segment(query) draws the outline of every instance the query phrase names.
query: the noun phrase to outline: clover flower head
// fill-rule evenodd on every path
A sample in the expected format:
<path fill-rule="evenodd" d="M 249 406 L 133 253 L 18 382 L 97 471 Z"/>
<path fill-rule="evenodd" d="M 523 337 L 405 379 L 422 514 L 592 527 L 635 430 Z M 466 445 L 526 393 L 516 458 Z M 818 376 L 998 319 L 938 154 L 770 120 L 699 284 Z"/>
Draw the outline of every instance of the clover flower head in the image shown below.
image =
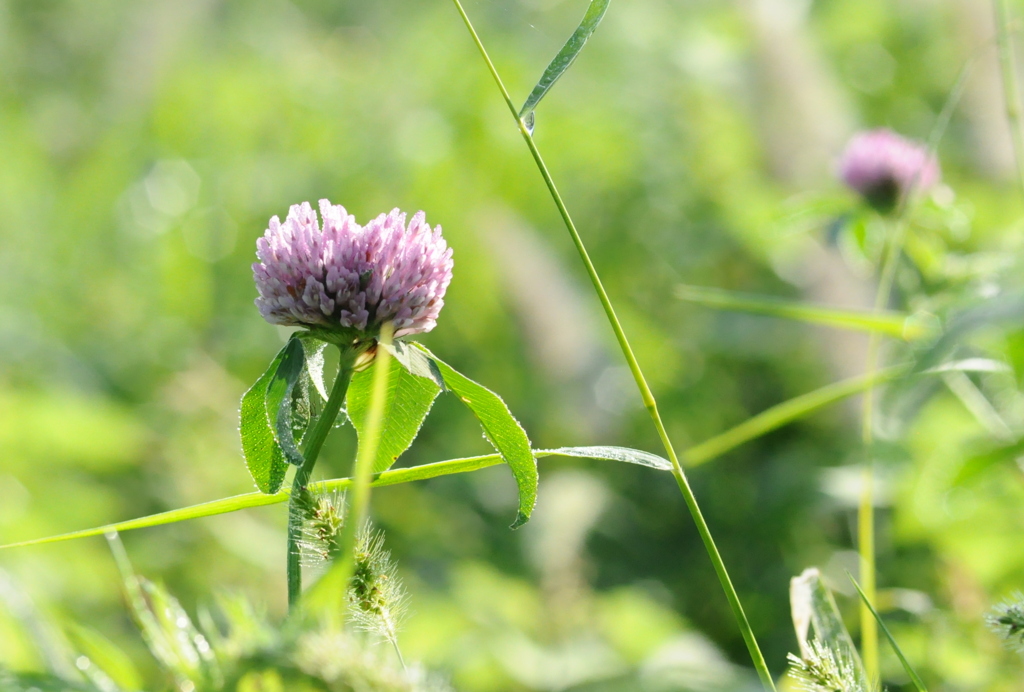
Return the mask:
<path fill-rule="evenodd" d="M 872 206 L 884 213 L 891 212 L 912 190 L 925 190 L 933 186 L 939 179 L 940 171 L 938 162 L 923 144 L 909 140 L 887 129 L 877 129 L 856 134 L 849 142 L 840 160 L 839 175 L 845 184 L 858 193 Z"/>
<path fill-rule="evenodd" d="M 421 210 L 406 224 L 406 215 L 397 209 L 362 226 L 340 205 L 332 205 L 326 198 L 319 203 L 322 225 L 308 202 L 292 206 L 284 222 L 273 216 L 264 235 L 257 242 L 257 261 L 252 266 L 259 297 L 255 301 L 262 316 L 272 324 L 304 327 L 324 332 L 355 332 L 356 338 L 375 336 L 384 322 L 393 322 L 396 338 L 430 330 L 434 327 L 453 273 L 452 252 L 442 237 L 440 226 L 430 229 Z"/>

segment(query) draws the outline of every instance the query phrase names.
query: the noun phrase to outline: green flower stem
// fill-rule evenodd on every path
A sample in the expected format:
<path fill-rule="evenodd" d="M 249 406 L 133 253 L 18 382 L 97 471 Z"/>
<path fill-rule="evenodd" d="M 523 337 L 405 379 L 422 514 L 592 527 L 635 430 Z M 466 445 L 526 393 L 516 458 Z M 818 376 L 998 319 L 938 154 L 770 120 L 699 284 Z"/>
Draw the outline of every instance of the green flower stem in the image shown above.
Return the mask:
<path fill-rule="evenodd" d="M 698 530 L 741 632 L 755 667 L 765 688 L 774 691 L 775 686 L 736 591 L 665 428 L 654 398 L 597 272 L 525 121 L 522 119 L 472 23 L 459 0 L 453 0 L 456 7 L 499 88 L 540 172 L 584 265 L 643 399 L 644 405 L 650 415 L 673 468 L 673 474 Z"/>
<path fill-rule="evenodd" d="M 1007 119 L 1010 127 L 1013 144 L 1018 181 L 1022 192 L 1024 192 L 1024 123 L 1022 119 L 1021 104 L 1013 45 L 1011 41 L 1009 9 L 1007 0 L 993 0 L 994 19 L 997 30 L 996 38 L 1000 64 Z"/>
<path fill-rule="evenodd" d="M 874 387 L 869 385 L 864 392 L 862 405 L 862 442 L 865 456 L 862 474 L 862 486 L 858 509 L 858 551 L 860 559 L 861 584 L 869 601 L 876 602 L 876 561 L 874 507 Z M 890 298 L 906 233 L 906 222 L 898 217 L 889 225 L 888 241 L 873 310 L 877 314 L 883 311 Z M 862 655 L 867 675 L 871 681 L 879 681 L 879 654 L 877 622 L 867 605 L 862 604 L 860 609 L 861 643 Z M 867 351 L 865 376 L 872 379 L 878 368 L 882 334 L 874 331 L 870 336 Z"/>
<path fill-rule="evenodd" d="M 289 610 L 293 610 L 298 604 L 302 590 L 301 557 L 299 543 L 301 537 L 304 517 L 300 506 L 313 470 L 322 447 L 340 412 L 352 375 L 352 367 L 357 353 L 355 349 L 340 348 L 339 370 L 328 399 L 320 416 L 303 444 L 303 452 L 304 462 L 295 473 L 289 498 L 289 514 L 287 540 L 287 583 Z"/>

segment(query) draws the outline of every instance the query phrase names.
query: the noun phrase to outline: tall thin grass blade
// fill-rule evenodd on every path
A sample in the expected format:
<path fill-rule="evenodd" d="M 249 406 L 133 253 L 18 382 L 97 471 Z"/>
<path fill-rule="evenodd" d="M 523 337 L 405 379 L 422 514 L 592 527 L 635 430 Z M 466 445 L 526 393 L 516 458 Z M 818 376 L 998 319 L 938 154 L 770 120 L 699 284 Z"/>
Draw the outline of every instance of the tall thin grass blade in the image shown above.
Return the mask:
<path fill-rule="evenodd" d="M 848 573 L 850 579 L 864 603 L 871 613 L 889 642 L 915 687 L 920 692 L 927 692 L 926 688 L 920 677 L 913 668 L 905 656 L 888 628 L 882 620 L 872 603 L 870 602 L 858 582 Z"/>

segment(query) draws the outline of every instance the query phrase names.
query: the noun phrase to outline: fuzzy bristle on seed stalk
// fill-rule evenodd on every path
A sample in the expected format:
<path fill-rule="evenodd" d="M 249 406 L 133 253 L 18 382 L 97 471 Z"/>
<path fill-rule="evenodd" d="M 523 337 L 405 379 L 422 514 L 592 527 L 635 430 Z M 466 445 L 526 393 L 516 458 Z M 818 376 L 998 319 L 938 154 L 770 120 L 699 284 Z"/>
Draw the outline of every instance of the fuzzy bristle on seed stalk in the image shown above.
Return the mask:
<path fill-rule="evenodd" d="M 812 639 L 803 657 L 790 653 L 787 658 L 791 666 L 789 673 L 796 683 L 797 687 L 807 692 L 868 692 L 858 682 L 853 662 L 820 641 Z"/>
<path fill-rule="evenodd" d="M 329 562 L 336 557 L 340 549 L 339 536 L 344 525 L 345 493 L 338 491 L 325 492 L 314 486 L 298 496 L 292 511 L 297 512 L 302 525 L 301 539 L 297 542 L 303 566 L 313 568 Z"/>
<path fill-rule="evenodd" d="M 407 597 L 401 582 L 397 577 L 396 566 L 389 552 L 385 549 L 383 532 L 375 531 L 368 524 L 358 533 L 354 554 L 354 567 L 348 593 L 348 600 L 352 621 L 358 628 L 376 635 L 397 647 L 397 633 L 407 605 Z"/>

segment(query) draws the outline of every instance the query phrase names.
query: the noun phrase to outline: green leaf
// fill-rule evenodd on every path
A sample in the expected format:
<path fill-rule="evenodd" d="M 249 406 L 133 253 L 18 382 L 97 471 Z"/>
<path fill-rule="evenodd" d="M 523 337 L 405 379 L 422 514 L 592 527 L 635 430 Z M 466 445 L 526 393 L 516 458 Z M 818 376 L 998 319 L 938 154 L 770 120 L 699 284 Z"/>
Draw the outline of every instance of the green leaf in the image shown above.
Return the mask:
<path fill-rule="evenodd" d="M 266 402 L 268 387 L 291 344 L 288 344 L 277 355 L 264 373 L 242 397 L 240 412 L 240 432 L 243 454 L 249 471 L 259 490 L 264 493 L 273 494 L 279 490 L 284 480 L 288 466 L 268 420 Z"/>
<path fill-rule="evenodd" d="M 814 638 L 825 644 L 842 658 L 851 662 L 859 689 L 868 690 L 873 689 L 868 678 L 855 646 L 843 622 L 831 592 L 823 583 L 818 568 L 808 568 L 798 577 L 792 578 L 790 588 L 791 612 L 801 655 L 805 657 L 810 653 L 810 643 Z"/>
<path fill-rule="evenodd" d="M 888 628 L 882 620 L 874 607 L 870 602 L 860 586 L 854 578 L 848 573 L 850 579 L 864 603 L 870 611 L 889 642 L 915 687 L 920 692 L 927 692 L 926 688 L 920 677 L 912 667 L 900 648 Z"/>
<path fill-rule="evenodd" d="M 308 409 L 305 414 L 306 419 L 303 423 L 295 420 L 297 410 L 295 398 L 296 389 L 305 368 L 305 351 L 300 339 L 292 337 L 282 351 L 281 361 L 268 383 L 265 402 L 267 419 L 271 426 L 275 440 L 283 453 L 285 460 L 299 467 L 303 464 L 304 458 L 296 443 L 295 436 L 295 428 L 304 429 L 308 419 Z"/>
<path fill-rule="evenodd" d="M 665 471 L 672 471 L 672 465 L 670 461 L 659 456 L 638 450 L 628 448 L 609 446 L 585 446 L 583 447 L 566 447 L 544 450 L 536 450 L 535 455 L 539 458 L 545 456 L 561 456 L 585 458 L 608 460 L 629 463 Z"/>
<path fill-rule="evenodd" d="M 374 473 L 380 473 L 391 467 L 413 442 L 440 391 L 439 387 L 431 377 L 413 374 L 396 358 L 391 358 L 390 363 L 378 445 L 372 468 Z M 357 431 L 360 445 L 364 442 L 373 387 L 373 368 L 353 374 L 347 395 L 347 413 Z"/>
<path fill-rule="evenodd" d="M 311 382 L 323 401 L 327 401 L 329 396 L 324 379 L 324 371 L 325 363 L 324 352 L 327 342 L 312 338 L 301 339 L 305 352 L 306 372 Z"/>
<path fill-rule="evenodd" d="M 530 94 L 519 113 L 520 120 L 525 118 L 529 130 L 533 128 L 533 111 L 554 84 L 571 65 L 582 50 L 585 44 L 601 22 L 610 4 L 610 0 L 591 0 L 589 7 L 578 27 L 547 67 L 539 81 Z"/>
<path fill-rule="evenodd" d="M 876 313 L 864 310 L 842 309 L 784 300 L 778 298 L 705 287 L 682 285 L 675 289 L 676 298 L 713 308 L 757 314 L 852 330 L 881 333 L 902 339 L 913 340 L 935 332 L 935 323 L 926 318 L 890 311 Z"/>
<path fill-rule="evenodd" d="M 444 379 L 436 363 L 420 349 L 411 344 L 400 341 L 396 341 L 389 345 L 382 344 L 392 355 L 399 362 L 412 374 L 431 379 L 441 390 L 445 389 Z"/>
<path fill-rule="evenodd" d="M 519 492 L 519 512 L 511 528 L 517 528 L 528 521 L 536 502 L 539 477 L 536 462 L 526 433 L 499 396 L 481 385 L 459 373 L 435 356 L 421 344 L 414 344 L 433 360 L 441 373 L 447 388 L 458 396 L 479 420 L 485 435 L 511 469 L 517 483 Z"/>

